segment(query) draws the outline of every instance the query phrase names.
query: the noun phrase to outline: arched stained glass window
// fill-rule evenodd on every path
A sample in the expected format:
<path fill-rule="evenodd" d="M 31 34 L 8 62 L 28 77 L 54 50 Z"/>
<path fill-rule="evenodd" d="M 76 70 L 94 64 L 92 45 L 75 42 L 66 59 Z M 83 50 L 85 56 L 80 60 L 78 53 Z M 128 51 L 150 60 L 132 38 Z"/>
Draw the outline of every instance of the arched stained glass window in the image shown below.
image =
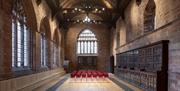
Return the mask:
<path fill-rule="evenodd" d="M 46 67 L 47 65 L 47 41 L 45 37 L 45 33 L 41 33 L 41 38 L 40 36 L 41 40 L 41 67 Z"/>
<path fill-rule="evenodd" d="M 12 67 L 15 68 L 26 68 L 30 66 L 30 37 L 30 31 L 28 27 L 26 14 L 25 13 L 23 5 L 21 0 L 13 0 L 12 18 Z"/>
<path fill-rule="evenodd" d="M 90 30 L 88 29 L 86 29 L 82 31 L 79 36 L 77 42 L 77 54 L 81 55 L 85 54 L 83 55 L 90 55 L 97 54 L 98 53 L 97 49 L 98 51 L 97 40 L 95 34 Z"/>

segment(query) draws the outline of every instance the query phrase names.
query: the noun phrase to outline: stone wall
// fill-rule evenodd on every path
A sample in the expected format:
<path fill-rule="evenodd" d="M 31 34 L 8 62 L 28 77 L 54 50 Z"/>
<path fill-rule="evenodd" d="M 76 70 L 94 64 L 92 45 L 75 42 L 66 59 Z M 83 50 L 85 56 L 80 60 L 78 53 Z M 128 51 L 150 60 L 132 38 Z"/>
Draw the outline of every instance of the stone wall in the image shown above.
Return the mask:
<path fill-rule="evenodd" d="M 46 71 L 62 68 L 62 64 L 64 59 L 64 51 L 59 51 L 62 53 L 59 55 L 61 60 L 59 60 L 59 67 L 54 67 L 46 69 L 42 69 L 39 64 L 40 64 L 40 41 L 40 37 L 37 36 L 38 33 L 40 33 L 40 28 L 42 20 L 45 18 L 47 19 L 47 23 L 49 27 L 48 30 L 49 31 L 48 34 L 51 34 L 49 40 L 53 41 L 54 39 L 52 38 L 57 37 L 58 37 L 58 45 L 61 50 L 64 50 L 64 44 L 65 43 L 61 44 L 62 40 L 62 34 L 64 34 L 62 30 L 62 29 L 59 28 L 59 25 L 56 19 L 51 14 L 51 9 L 50 9 L 45 1 L 46 0 L 42 0 L 42 2 L 38 5 L 36 2 L 36 0 L 22 0 L 24 7 L 25 12 L 27 16 L 27 23 L 30 29 L 31 32 L 32 30 L 31 49 L 32 49 L 31 52 L 32 54 L 30 58 L 32 58 L 31 62 L 32 68 L 31 70 L 23 71 L 13 71 L 13 68 L 11 67 L 12 55 L 12 32 L 11 28 L 12 30 L 11 24 L 12 26 L 12 0 L 1 0 L 0 3 L 1 7 L 0 5 L 0 20 L 1 18 L 0 25 L 0 80 L 10 79 L 13 78 L 17 78 L 25 75 L 28 76 L 28 75 L 40 73 Z M 53 54 L 51 50 L 49 54 L 51 55 Z M 52 71 L 55 72 L 51 74 L 56 74 L 56 71 Z M 51 61 L 53 61 L 51 56 L 50 62 Z M 49 48 L 49 50 L 51 49 L 53 48 Z"/>
<path fill-rule="evenodd" d="M 125 11 L 125 18 L 122 20 L 121 21 L 125 22 L 124 28 L 125 26 L 126 30 L 126 36 L 125 40 L 122 38 L 119 39 L 121 40 L 114 40 L 116 41 L 120 41 L 120 44 L 124 44 L 117 47 L 117 48 L 115 53 L 113 54 L 120 53 L 146 45 L 162 40 L 169 40 L 169 72 L 168 70 L 169 76 L 168 80 L 169 86 L 169 91 L 179 91 L 180 83 L 180 59 L 180 35 L 180 1 L 178 0 L 154 0 L 156 5 L 156 9 L 155 14 L 156 12 L 155 19 L 155 30 L 150 32 L 145 33 L 143 29 L 144 29 L 144 11 L 146 6 L 148 2 L 148 0 L 140 0 L 142 1 L 140 5 L 139 6 L 136 4 L 136 0 L 132 0 L 128 6 Z M 119 32 L 121 33 L 120 35 L 121 37 L 125 36 L 124 33 Z M 121 26 L 122 28 L 122 24 L 119 24 L 115 27 Z M 124 31 L 123 29 L 119 29 L 119 31 Z M 114 37 L 116 36 L 114 35 L 113 35 Z M 125 41 L 125 45 L 124 43 Z"/>
<path fill-rule="evenodd" d="M 0 61 L 0 75 L 5 74 L 10 74 L 11 72 L 10 66 L 11 60 L 10 62 L 11 58 L 12 57 L 8 57 L 11 55 L 11 44 L 10 46 L 11 42 L 10 40 L 11 38 L 11 33 L 10 35 L 11 25 L 11 21 L 10 16 L 11 18 L 10 12 L 11 4 L 10 6 L 10 1 L 5 2 L 5 0 L 2 0 L 1 3 L 2 6 L 0 8 L 0 19 L 1 17 L 0 26 L 0 31 L 1 29 L 0 36 L 1 34 L 0 39 L 1 37 L 0 42 L 1 42 L 0 44 L 1 48 L 0 49 L 1 53 L 0 56 L 1 54 L 0 58 L 1 56 Z"/>
<path fill-rule="evenodd" d="M 115 28 L 113 28 L 111 29 L 110 38 L 110 55 L 113 56 L 114 56 L 114 60 L 116 60 L 116 54 L 117 42 L 116 44 L 117 40 L 116 42 L 117 34 L 117 32 Z M 116 61 L 114 61 L 114 66 L 116 66 Z"/>
<path fill-rule="evenodd" d="M 94 33 L 95 33 L 96 37 L 98 41 L 98 52 L 97 65 L 97 69 L 99 70 L 103 70 L 108 71 L 110 55 L 110 36 L 109 38 L 110 34 L 110 30 L 107 30 L 109 29 L 105 27 L 107 26 L 101 25 L 93 25 L 89 26 L 85 25 L 72 25 L 74 26 L 70 26 L 69 29 L 66 34 L 66 39 L 65 37 L 66 41 L 66 48 L 65 52 L 66 58 L 72 62 L 71 70 L 76 70 L 77 66 L 76 44 L 79 33 L 84 29 L 88 28 L 89 29 Z"/>
<path fill-rule="evenodd" d="M 0 21 L 0 60 L 2 60 L 2 52 L 3 54 L 2 47 L 2 29 L 3 21 Z M 0 7 L 0 20 L 2 20 L 2 11 Z M 0 66 L 1 68 L 2 64 L 1 62 L 3 61 L 0 61 Z M 0 69 L 0 72 L 2 72 L 2 69 Z M 1 4 L 0 3 L 0 5 L 1 5 Z"/>

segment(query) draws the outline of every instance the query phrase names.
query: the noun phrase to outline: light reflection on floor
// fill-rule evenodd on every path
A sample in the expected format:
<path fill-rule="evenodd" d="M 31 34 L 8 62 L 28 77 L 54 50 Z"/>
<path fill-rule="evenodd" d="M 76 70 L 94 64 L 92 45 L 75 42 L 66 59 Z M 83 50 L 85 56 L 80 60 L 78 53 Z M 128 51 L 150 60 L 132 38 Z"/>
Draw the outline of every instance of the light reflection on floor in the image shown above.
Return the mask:
<path fill-rule="evenodd" d="M 59 88 L 58 87 L 56 91 L 126 91 L 120 87 L 107 78 L 100 78 L 96 79 L 94 78 L 90 78 L 86 79 L 86 78 L 81 79 L 83 78 L 75 79 L 69 78 L 68 80 L 63 83 L 65 84 L 62 84 Z"/>

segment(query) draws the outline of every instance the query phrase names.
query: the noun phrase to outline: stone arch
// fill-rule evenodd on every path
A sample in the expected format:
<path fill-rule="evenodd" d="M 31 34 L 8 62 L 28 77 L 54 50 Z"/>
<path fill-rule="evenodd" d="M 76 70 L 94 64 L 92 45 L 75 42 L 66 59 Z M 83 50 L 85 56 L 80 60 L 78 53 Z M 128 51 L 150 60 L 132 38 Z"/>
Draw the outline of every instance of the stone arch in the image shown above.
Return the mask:
<path fill-rule="evenodd" d="M 83 31 L 88 30 L 90 30 L 96 37 L 96 35 L 92 28 L 85 28 L 81 29 L 81 30 L 78 35 L 79 38 L 79 36 Z"/>
<path fill-rule="evenodd" d="M 36 15 L 34 9 L 34 7 L 32 3 L 32 0 L 25 0 L 27 1 L 21 0 L 7 0 L 8 3 L 9 1 L 10 8 L 7 9 L 8 12 L 10 12 L 10 16 L 12 17 L 8 17 L 11 19 L 11 24 L 10 24 L 12 29 L 11 30 L 12 32 L 11 36 L 12 44 L 11 49 L 12 47 L 12 58 L 11 63 L 12 69 L 24 66 L 24 68 L 28 66 L 32 68 L 34 62 L 33 62 L 32 58 L 31 58 L 33 54 L 34 56 L 34 51 L 30 51 L 34 49 L 34 46 L 32 45 L 36 36 L 35 35 L 35 31 L 37 31 L 37 24 Z M 19 49 L 19 53 L 20 52 L 25 54 L 21 56 L 21 59 L 16 59 L 16 58 L 18 54 L 18 46 L 22 46 L 23 45 L 24 45 L 23 48 L 25 49 Z M 20 61 L 24 61 L 20 63 L 22 65 L 18 65 L 16 64 Z M 17 41 L 20 41 L 21 45 L 19 45 Z M 21 31 L 17 30 L 20 29 L 21 29 Z M 19 35 L 19 39 L 18 37 Z"/>
<path fill-rule="evenodd" d="M 37 20 L 36 15 L 32 1 L 33 0 L 21 0 L 26 14 L 27 18 L 27 22 L 29 25 L 30 30 L 37 31 L 38 30 L 37 25 Z"/>
<path fill-rule="evenodd" d="M 131 37 L 132 36 L 127 36 L 130 34 L 127 34 L 131 32 L 127 32 L 127 25 L 126 21 L 121 18 L 119 20 L 119 25 L 118 26 L 119 30 L 118 28 L 119 32 L 119 46 L 120 46 L 124 45 L 127 41 L 127 37 Z"/>
<path fill-rule="evenodd" d="M 149 0 L 145 9 L 144 16 L 144 30 L 145 32 L 152 31 L 155 29 L 155 18 L 156 6 L 154 0 Z"/>
<path fill-rule="evenodd" d="M 76 40 L 78 40 L 79 36 L 83 31 L 87 29 L 91 31 L 95 36 L 97 40 L 97 42 L 101 39 L 97 38 L 99 37 L 96 32 L 94 28 L 86 27 L 83 28 L 77 33 Z"/>
<path fill-rule="evenodd" d="M 50 20 L 46 17 L 45 17 L 41 20 L 40 25 L 40 35 L 47 41 L 43 43 L 46 43 L 42 45 L 46 45 L 46 48 L 44 50 L 46 54 L 45 56 L 46 62 L 46 66 L 51 69 L 52 67 L 52 46 L 51 48 L 52 44 L 51 35 L 51 31 L 49 21 Z"/>
<path fill-rule="evenodd" d="M 95 29 L 90 27 L 85 27 L 81 29 L 78 33 L 76 37 L 76 41 L 77 40 L 79 36 L 83 31 L 87 29 L 91 31 L 95 36 L 98 42 L 99 38 L 98 40 L 98 35 L 96 33 Z"/>
<path fill-rule="evenodd" d="M 116 46 L 119 47 L 120 45 L 120 30 L 117 30 L 116 35 Z"/>
<path fill-rule="evenodd" d="M 60 45 L 60 41 L 61 43 L 60 37 L 60 33 L 58 28 L 56 28 L 53 35 L 53 40 L 59 47 Z"/>
<path fill-rule="evenodd" d="M 47 17 L 46 17 L 42 19 L 40 23 L 40 32 L 45 34 L 45 37 L 50 40 L 51 40 L 51 31 L 49 21 Z"/>
<path fill-rule="evenodd" d="M 52 46 L 53 47 L 52 52 L 53 50 L 53 63 L 54 67 L 56 67 L 62 65 L 62 62 L 60 56 L 61 58 L 61 53 L 60 40 L 60 33 L 58 28 L 57 27 L 54 31 L 53 38 L 53 42 L 54 42 Z"/>

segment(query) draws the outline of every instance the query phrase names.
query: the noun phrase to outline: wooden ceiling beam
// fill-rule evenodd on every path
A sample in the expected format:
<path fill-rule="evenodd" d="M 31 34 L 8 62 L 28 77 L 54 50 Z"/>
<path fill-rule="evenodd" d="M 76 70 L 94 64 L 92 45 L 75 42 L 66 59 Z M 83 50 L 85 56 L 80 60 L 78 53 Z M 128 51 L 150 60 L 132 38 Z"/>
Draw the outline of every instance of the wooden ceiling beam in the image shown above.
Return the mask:
<path fill-rule="evenodd" d="M 92 4 L 89 4 L 93 7 L 89 8 L 89 9 L 83 6 L 83 0 L 46 0 L 46 1 L 51 8 L 53 13 L 52 15 L 56 16 L 60 23 L 60 24 L 67 23 L 73 23 L 71 22 L 67 22 L 67 19 L 76 19 L 76 16 L 78 19 L 76 20 L 80 20 L 82 19 L 81 17 L 79 18 L 77 17 L 88 13 L 91 14 L 92 14 L 98 17 L 100 17 L 102 18 L 102 22 L 109 22 L 113 25 L 119 17 L 124 15 L 124 11 L 127 6 L 131 0 L 97 0 L 98 1 L 94 0 L 87 2 Z M 108 8 L 107 4 L 106 6 L 104 2 L 105 1 L 106 1 L 106 3 L 114 7 L 111 8 Z M 81 10 L 75 10 L 75 9 L 76 6 L 82 8 L 77 8 Z M 97 9 L 94 7 L 97 7 L 98 10 L 94 10 Z M 102 8 L 105 8 L 105 10 L 102 10 Z M 66 25 L 68 24 L 63 24 Z"/>

